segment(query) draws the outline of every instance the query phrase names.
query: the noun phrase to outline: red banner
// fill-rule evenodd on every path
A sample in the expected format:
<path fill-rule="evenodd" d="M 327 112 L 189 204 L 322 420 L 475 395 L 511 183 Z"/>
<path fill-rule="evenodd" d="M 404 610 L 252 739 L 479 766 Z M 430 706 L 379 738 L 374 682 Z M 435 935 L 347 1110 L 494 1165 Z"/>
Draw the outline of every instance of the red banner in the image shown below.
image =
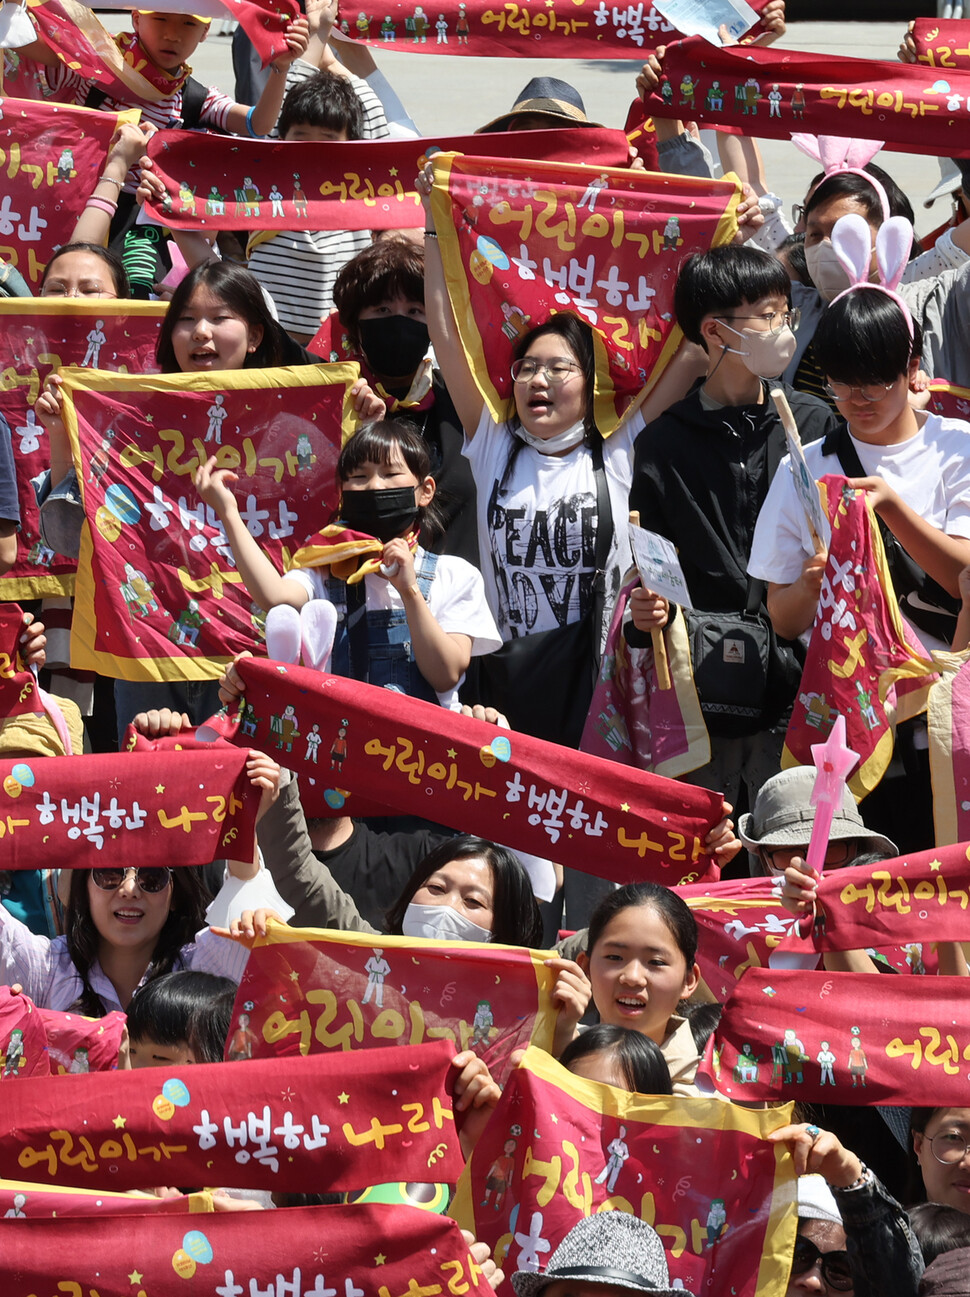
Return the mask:
<path fill-rule="evenodd" d="M 184 229 L 321 230 L 389 229 L 424 226 L 423 208 L 413 185 L 429 147 L 475 156 L 533 158 L 567 163 L 581 153 L 590 165 L 617 168 L 627 167 L 630 146 L 622 131 L 599 128 L 580 132 L 559 129 L 439 138 L 322 143 L 240 139 L 227 151 L 222 138 L 193 131 L 162 131 L 153 136 L 147 150 L 168 193 L 159 203 L 146 205 L 167 226 Z M 200 172 L 206 179 L 191 187 L 192 177 Z"/>
<path fill-rule="evenodd" d="M 260 57 L 262 66 L 267 67 L 275 57 L 289 53 L 284 33 L 291 21 L 299 17 L 301 10 L 295 0 L 221 0 L 230 16 L 236 20 L 246 33 Z"/>
<path fill-rule="evenodd" d="M 947 73 L 955 70 L 970 71 L 970 20 L 941 20 L 934 18 L 916 18 L 912 33 L 917 53 L 917 61 L 932 69 Z"/>
<path fill-rule="evenodd" d="M 5 1229 L 7 1220 L 49 1218 L 160 1214 L 171 1215 L 212 1212 L 212 1194 L 199 1193 L 163 1198 L 137 1191 L 127 1194 L 39 1185 L 32 1182 L 13 1180 L 0 1180 L 0 1230 Z M 6 1241 L 8 1235 L 0 1235 Z"/>
<path fill-rule="evenodd" d="M 0 599 L 35 598 L 73 593 L 76 561 L 54 554 L 40 539 L 36 498 L 31 480 L 50 466 L 49 439 L 42 423 L 36 419 L 33 408 L 48 376 L 65 365 L 73 365 L 140 374 L 156 372 L 155 351 L 158 329 L 167 307 L 164 303 L 101 301 L 61 299 L 0 299 L 0 413 L 6 417 L 13 437 L 22 528 L 18 538 L 17 563 L 0 579 Z"/>
<path fill-rule="evenodd" d="M 507 1276 L 517 1269 L 539 1269 L 575 1222 L 603 1210 L 624 1210 L 652 1224 L 664 1242 L 672 1284 L 695 1293 L 733 1290 L 737 1297 L 771 1297 L 786 1285 L 796 1224 L 792 1172 L 789 1160 L 763 1137 L 786 1122 L 785 1111 L 749 1112 L 716 1100 L 647 1097 L 577 1078 L 534 1048 L 513 1073 L 461 1179 L 451 1214 L 489 1246 Z M 507 1279 L 499 1293 L 512 1294 Z"/>
<path fill-rule="evenodd" d="M 435 155 L 432 205 L 450 297 L 472 374 L 494 419 L 505 418 L 511 387 L 509 372 L 515 339 L 556 312 L 570 310 L 593 326 L 597 363 L 595 404 L 597 424 L 605 434 L 613 430 L 632 400 L 649 390 L 682 339 L 673 317 L 673 293 L 680 264 L 686 254 L 730 241 L 736 231 L 735 213 L 741 187 L 736 183 L 625 170 Z"/>
<path fill-rule="evenodd" d="M 89 1072 L 118 1070 L 119 1054 L 126 1026 L 126 1014 L 115 1010 L 98 1019 L 87 1018 L 79 1014 L 49 1009 L 38 1009 L 46 1032 L 51 1074 L 55 1076 L 83 1074 Z"/>
<path fill-rule="evenodd" d="M 0 760 L 0 836 L 5 870 L 36 869 L 40 867 L 96 868 L 123 864 L 149 867 L 200 865 L 225 857 L 251 859 L 259 795 L 245 775 L 246 751 L 215 751 L 49 757 L 34 761 Z"/>
<path fill-rule="evenodd" d="M 19 270 L 29 287 L 36 290 L 53 249 L 67 242 L 104 165 L 110 140 L 121 121 L 138 121 L 139 110 L 110 113 L 28 100 L 4 99 L 0 127 L 0 165 L 4 178 L 0 209 L 0 257 Z"/>
<path fill-rule="evenodd" d="M 854 974 L 850 977 L 817 972 L 750 969 L 727 1002 L 697 1077 L 706 1076 L 719 1092 L 738 1101 L 783 1100 L 845 1104 L 912 1104 L 916 1095 L 923 1105 L 965 1105 L 967 1065 L 970 1061 L 970 1029 L 966 1024 L 966 978 L 948 977 L 893 979 L 890 986 L 883 975 Z"/>
<path fill-rule="evenodd" d="M 771 48 L 734 46 L 717 49 L 699 36 L 668 45 L 664 61 L 664 79 L 647 100 L 643 111 L 657 117 L 688 117 L 702 124 L 741 127 L 744 133 L 763 138 L 788 139 L 792 132 L 880 140 L 891 150 L 952 156 L 970 156 L 970 146 L 964 128 L 970 85 L 970 71 L 947 72 L 945 79 L 932 80 L 923 66 Z"/>
<path fill-rule="evenodd" d="M 103 27 L 90 6 L 75 0 L 29 0 L 29 8 L 38 32 L 60 61 L 83 78 L 92 80 L 106 94 L 125 102 L 141 100 L 157 102 L 164 94 L 136 69 L 133 54 L 126 60 L 114 36 Z M 46 99 L 51 93 L 41 72 L 41 92 Z"/>
<path fill-rule="evenodd" d="M 274 923 L 266 937 L 255 940 L 235 1002 L 232 1029 L 226 1043 L 226 1060 L 272 1057 L 421 1043 L 431 1037 L 451 1040 L 456 1051 L 475 1049 L 501 1084 L 509 1072 L 511 1052 L 532 1043 L 550 1050 L 558 1011 L 550 997 L 556 978 L 543 964 L 544 955 L 513 947 L 431 941 L 290 929 Z"/>
<path fill-rule="evenodd" d="M 236 668 L 246 685 L 245 708 L 240 721 L 224 727 L 236 743 L 265 747 L 303 777 L 320 782 L 320 768 L 297 737 L 318 723 L 326 744 L 339 727 L 345 730 L 346 754 L 338 771 L 330 773 L 323 796 L 332 807 L 353 815 L 355 795 L 413 815 L 419 798 L 435 820 L 465 832 L 492 838 L 497 834 L 511 847 L 622 883 L 650 877 L 670 885 L 702 879 L 716 866 L 704 847 L 704 837 L 721 818 L 721 794 L 614 764 L 516 732 L 496 732 L 495 727 L 403 695 L 352 680 L 254 659 L 243 659 Z M 286 711 L 292 728 L 284 731 L 282 719 Z"/>
<path fill-rule="evenodd" d="M 928 408 L 931 412 L 945 417 L 966 420 L 970 415 L 970 389 L 947 383 L 941 380 L 934 380 L 929 384 L 930 398 Z"/>
<path fill-rule="evenodd" d="M 822 498 L 833 530 L 807 657 L 786 736 L 783 766 L 812 764 L 811 748 L 824 740 L 839 714 L 846 719 L 846 743 L 860 758 L 847 783 L 860 800 L 879 783 L 893 756 L 894 723 L 925 709 L 925 688 L 935 676 L 935 667 L 900 614 L 875 517 L 864 491 L 853 490 L 842 476 L 821 478 Z"/>
<path fill-rule="evenodd" d="M 393 1294 L 461 1293 L 473 1297 L 491 1297 L 491 1289 L 469 1252 L 457 1226 L 449 1218 L 408 1206 L 354 1205 L 339 1208 L 339 1227 L 332 1207 L 295 1208 L 276 1212 L 256 1229 L 249 1214 L 217 1214 L 193 1223 L 157 1213 L 139 1229 L 131 1219 L 3 1221 L 4 1297 L 33 1297 L 53 1291 L 107 1297 L 146 1297 L 188 1291 L 195 1280 L 195 1291 L 227 1297 L 338 1293 L 345 1297 L 389 1297 Z"/>
<path fill-rule="evenodd" d="M 0 722 L 5 719 L 42 710 L 37 691 L 37 683 L 31 671 L 23 669 L 20 654 L 20 637 L 23 632 L 23 610 L 16 604 L 0 604 Z"/>
<path fill-rule="evenodd" d="M 242 1069 L 222 1063 L 165 1069 L 155 1068 L 63 1080 L 53 1077 L 4 1090 L 4 1124 L 0 1134 L 0 1174 L 95 1188 L 150 1188 L 159 1184 L 214 1184 L 295 1192 L 348 1191 L 390 1179 L 455 1181 L 463 1165 L 449 1099 L 454 1047 L 447 1041 L 413 1047 L 409 1053 L 375 1050 L 344 1056 L 291 1058 L 283 1073 L 275 1060 L 255 1060 Z"/>
<path fill-rule="evenodd" d="M 325 524 L 336 504 L 335 468 L 341 442 L 357 425 L 349 391 L 358 374 L 357 366 L 338 365 L 130 378 L 70 369 L 63 371 L 65 423 L 71 437 L 86 513 L 71 639 L 71 666 L 129 680 L 186 680 L 215 678 L 238 651 L 253 649 L 261 637 L 262 615 L 251 604 L 216 513 L 201 502 L 192 484 L 192 473 L 211 455 L 239 475 L 234 487 L 244 522 L 279 570 L 305 539 Z"/>
<path fill-rule="evenodd" d="M 30 997 L 12 993 L 8 986 L 0 987 L 0 1081 L 51 1076 L 51 1070 L 47 1050 L 47 1036 L 44 1021 Z"/>

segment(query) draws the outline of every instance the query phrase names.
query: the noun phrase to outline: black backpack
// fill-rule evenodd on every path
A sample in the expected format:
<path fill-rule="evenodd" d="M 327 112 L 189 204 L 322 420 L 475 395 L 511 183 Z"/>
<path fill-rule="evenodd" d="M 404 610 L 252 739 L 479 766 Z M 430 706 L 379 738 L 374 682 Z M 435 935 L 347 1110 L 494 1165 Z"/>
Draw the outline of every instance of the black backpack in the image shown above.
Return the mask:
<path fill-rule="evenodd" d="M 182 89 L 181 129 L 196 129 L 200 126 L 201 115 L 208 93 L 208 87 L 191 76 L 186 79 Z M 108 97 L 107 93 L 97 86 L 92 86 L 84 102 L 84 107 L 96 110 L 101 108 Z"/>

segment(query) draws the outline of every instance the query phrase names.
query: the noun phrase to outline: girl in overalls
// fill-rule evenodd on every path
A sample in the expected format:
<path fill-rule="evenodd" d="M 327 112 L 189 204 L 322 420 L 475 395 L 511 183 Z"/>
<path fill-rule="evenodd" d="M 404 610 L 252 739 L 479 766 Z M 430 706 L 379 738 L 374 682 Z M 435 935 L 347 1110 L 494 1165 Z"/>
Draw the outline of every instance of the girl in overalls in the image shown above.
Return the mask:
<path fill-rule="evenodd" d="M 501 641 L 486 603 L 482 575 L 462 558 L 429 554 L 417 543 L 422 526 L 432 526 L 435 485 L 425 442 L 405 420 L 383 420 L 366 425 L 343 446 L 336 469 L 342 495 L 338 521 L 315 536 L 294 555 L 292 569 L 281 577 L 249 533 L 229 486 L 236 475 L 217 468 L 214 457 L 195 475 L 198 493 L 220 516 L 240 573 L 253 600 L 266 610 L 283 603 L 299 609 L 310 599 L 327 598 L 337 609 L 338 623 L 330 666 L 331 671 L 446 706 L 457 706 L 457 690 L 472 656 L 494 651 Z"/>

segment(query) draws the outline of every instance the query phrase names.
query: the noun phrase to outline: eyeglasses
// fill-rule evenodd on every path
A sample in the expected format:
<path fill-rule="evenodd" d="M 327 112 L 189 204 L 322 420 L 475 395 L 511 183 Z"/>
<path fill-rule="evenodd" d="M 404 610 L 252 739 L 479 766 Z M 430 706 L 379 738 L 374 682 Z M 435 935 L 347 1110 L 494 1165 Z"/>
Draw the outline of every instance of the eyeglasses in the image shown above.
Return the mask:
<path fill-rule="evenodd" d="M 805 212 L 805 204 L 792 204 L 791 213 L 793 224 L 797 226 L 803 219 Z"/>
<path fill-rule="evenodd" d="M 795 308 L 781 312 L 772 312 L 756 315 L 725 315 L 717 318 L 725 321 L 742 320 L 761 320 L 767 322 L 766 332 L 773 337 L 781 332 L 786 326 L 793 331 L 797 329 L 800 319 L 800 309 Z"/>
<path fill-rule="evenodd" d="M 855 1287 L 847 1250 L 823 1252 L 807 1237 L 800 1235 L 796 1239 L 791 1270 L 792 1277 L 804 1275 L 815 1266 L 819 1266 L 823 1280 L 829 1288 L 841 1292 L 850 1292 Z"/>
<path fill-rule="evenodd" d="M 167 888 L 171 880 L 171 870 L 166 867 L 110 867 L 93 869 L 91 874 L 92 880 L 99 889 L 113 892 L 122 886 L 129 874 L 134 875 L 135 884 L 144 892 L 151 894 L 160 893 Z"/>
<path fill-rule="evenodd" d="M 952 1165 L 960 1163 L 970 1150 L 970 1145 L 958 1131 L 943 1131 L 937 1133 L 929 1142 L 935 1159 L 939 1162 L 946 1165 Z"/>
<path fill-rule="evenodd" d="M 564 359 L 557 359 L 547 363 L 540 362 L 527 356 L 514 362 L 510 371 L 513 381 L 520 383 L 527 383 L 541 373 L 550 384 L 556 385 L 564 383 L 573 375 L 581 372 L 580 366 L 574 362 Z"/>
<path fill-rule="evenodd" d="M 858 393 L 864 401 L 872 403 L 880 401 L 894 388 L 896 384 L 854 386 L 845 384 L 827 382 L 824 387 L 825 393 L 837 401 L 848 401 L 854 393 Z"/>
<path fill-rule="evenodd" d="M 829 841 L 826 849 L 824 860 L 826 866 L 838 867 L 846 864 L 858 854 L 858 844 L 856 839 L 838 839 Z M 778 846 L 771 848 L 762 848 L 774 868 L 774 859 L 776 854 L 781 853 L 790 859 L 793 854 L 797 854 L 804 859 L 807 855 L 808 846 L 795 848 Z"/>
<path fill-rule="evenodd" d="M 95 287 L 76 286 L 69 293 L 64 285 L 56 283 L 52 285 L 45 285 L 41 296 L 48 297 L 71 298 L 103 298 L 116 299 L 117 295 L 114 291 L 99 286 Z"/>

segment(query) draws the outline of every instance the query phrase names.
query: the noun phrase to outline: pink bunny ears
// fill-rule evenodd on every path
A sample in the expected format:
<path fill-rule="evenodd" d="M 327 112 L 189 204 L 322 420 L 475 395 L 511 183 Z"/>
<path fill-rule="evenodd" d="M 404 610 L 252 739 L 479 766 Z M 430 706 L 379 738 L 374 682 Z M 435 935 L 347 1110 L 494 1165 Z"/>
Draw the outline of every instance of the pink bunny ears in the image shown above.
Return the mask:
<path fill-rule="evenodd" d="M 871 228 L 861 215 L 854 213 L 841 217 L 834 225 L 831 236 L 833 248 L 850 278 L 850 287 L 835 298 L 832 304 L 856 290 L 866 288 L 883 292 L 898 304 L 906 320 L 911 340 L 914 335 L 913 319 L 908 306 L 896 290 L 907 266 L 913 238 L 913 227 L 905 217 L 888 218 L 877 232 L 875 247 L 880 282 L 869 282 L 872 251 Z"/>
<path fill-rule="evenodd" d="M 821 165 L 826 178 L 841 171 L 859 175 L 869 182 L 879 198 L 884 221 L 888 220 L 890 215 L 888 198 L 884 188 L 879 181 L 863 169 L 882 147 L 882 142 L 826 136 L 814 136 L 804 133 L 793 133 L 791 138 L 794 145 Z"/>

